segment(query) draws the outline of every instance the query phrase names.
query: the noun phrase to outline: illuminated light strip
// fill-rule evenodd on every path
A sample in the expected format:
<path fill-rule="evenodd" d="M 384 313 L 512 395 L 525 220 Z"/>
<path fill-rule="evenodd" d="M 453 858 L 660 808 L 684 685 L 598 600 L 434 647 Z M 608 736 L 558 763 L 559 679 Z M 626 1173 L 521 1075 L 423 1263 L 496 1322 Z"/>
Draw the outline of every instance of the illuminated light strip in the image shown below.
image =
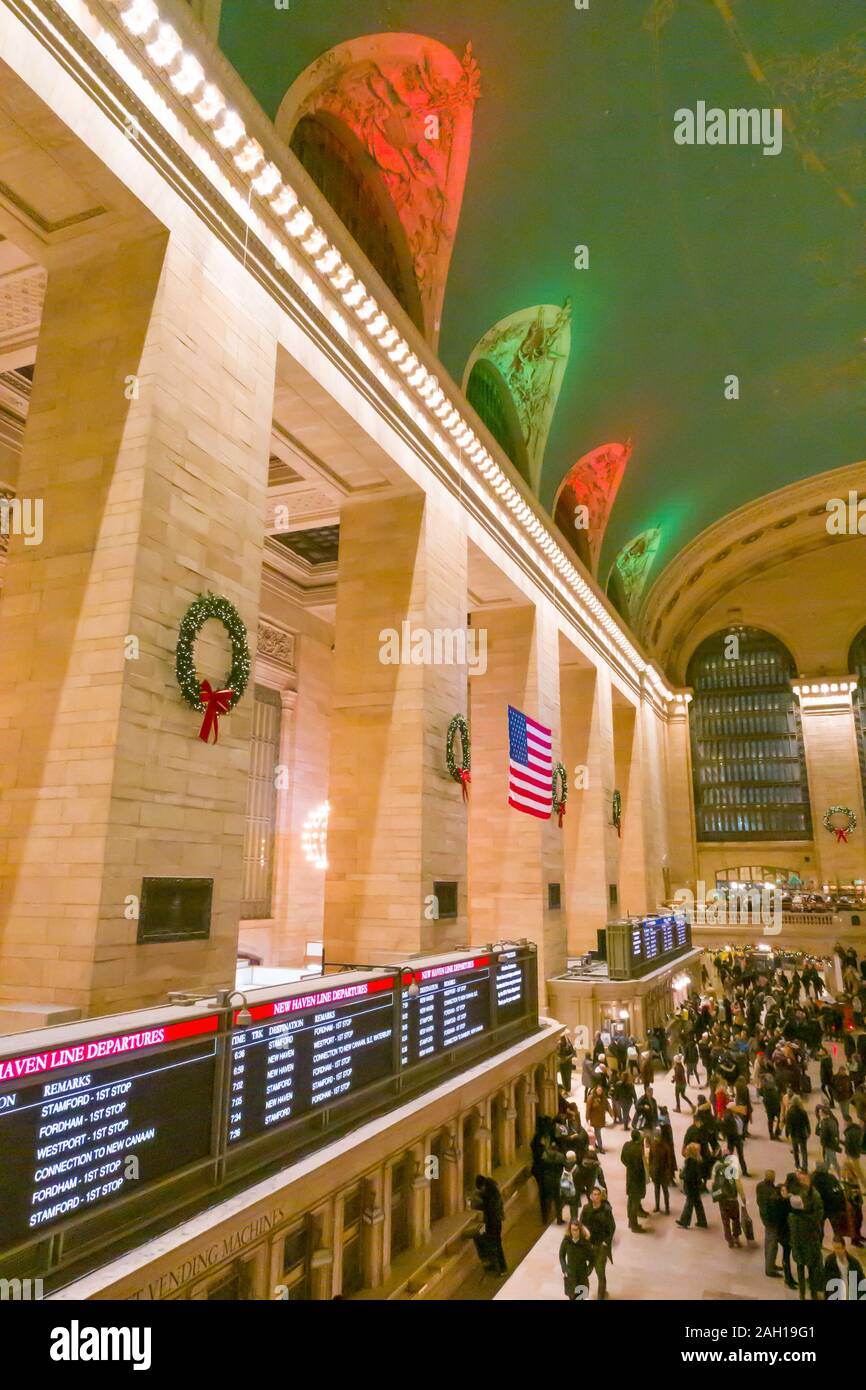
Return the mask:
<path fill-rule="evenodd" d="M 269 193 L 255 187 L 264 154 L 258 159 L 259 145 L 249 137 L 240 116 L 231 109 L 215 83 L 197 80 L 194 55 L 174 51 L 171 26 L 163 23 L 155 0 L 102 0 L 118 11 L 121 23 L 155 67 L 164 72 L 168 62 L 168 81 L 210 130 L 213 139 L 225 150 L 233 153 L 246 140 L 233 162 L 257 195 L 268 200 L 271 209 L 298 206 L 296 191 L 284 182 L 275 186 L 272 173 L 267 180 Z M 541 522 L 527 501 L 506 478 L 504 487 L 494 486 L 524 531 L 526 542 L 553 560 L 561 576 L 583 607 L 580 618 L 618 660 L 624 659 L 637 676 L 644 676 L 655 695 L 668 702 L 675 698 L 653 665 L 641 657 L 632 643 Z M 408 384 L 426 410 L 442 419 L 441 406 L 434 410 L 422 393 L 430 378 L 413 353 L 403 362 L 409 347 L 401 343 L 387 355 L 405 375 L 414 374 Z M 306 251 L 309 256 L 317 256 L 328 239 L 309 210 L 301 207 L 284 229 L 294 239 L 314 234 L 317 251 Z M 357 282 L 358 296 L 351 291 L 342 295 L 345 305 L 357 313 L 359 303 L 372 301 L 369 316 L 384 314 L 388 333 L 397 331 L 373 297 Z M 475 438 L 461 411 L 445 398 L 446 428 L 458 437 Z M 271 247 L 276 262 L 291 273 L 289 251 L 274 238 Z M 469 455 L 471 463 L 489 483 L 500 470 L 490 473 L 483 467 L 484 457 Z M 78 22 L 68 8 L 69 18 Z M 267 246 L 268 236 L 261 236 Z"/>

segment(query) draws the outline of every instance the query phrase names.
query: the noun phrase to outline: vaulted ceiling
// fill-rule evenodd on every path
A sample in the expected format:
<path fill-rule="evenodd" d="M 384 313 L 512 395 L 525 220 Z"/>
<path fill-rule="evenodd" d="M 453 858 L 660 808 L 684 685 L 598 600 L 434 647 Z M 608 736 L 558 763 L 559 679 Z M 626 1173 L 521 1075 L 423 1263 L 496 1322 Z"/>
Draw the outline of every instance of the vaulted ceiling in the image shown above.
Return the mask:
<path fill-rule="evenodd" d="M 577 9 L 567 0 L 466 0 L 436 5 L 427 0 L 331 0 L 276 9 L 273 0 L 223 0 L 220 46 L 274 120 L 289 86 L 324 52 L 353 38 L 390 31 L 428 36 L 462 56 L 469 41 L 481 75 L 464 197 L 442 311 L 439 353 L 458 382 L 478 341 L 499 321 L 530 306 L 571 304 L 570 353 L 543 458 L 538 491 L 548 508 L 565 473 L 601 445 L 632 443 L 604 537 L 598 574 L 603 580 L 620 550 L 644 532 L 654 544 L 650 585 L 682 546 L 730 510 L 792 481 L 863 458 L 866 390 L 866 10 L 854 0 L 624 0 Z M 785 114 L 783 149 L 773 157 L 756 145 L 677 145 L 674 112 L 700 103 L 719 108 L 781 107 Z M 738 377 L 740 399 L 726 399 L 725 378 Z M 575 268 L 576 246 L 588 247 L 589 268 Z"/>

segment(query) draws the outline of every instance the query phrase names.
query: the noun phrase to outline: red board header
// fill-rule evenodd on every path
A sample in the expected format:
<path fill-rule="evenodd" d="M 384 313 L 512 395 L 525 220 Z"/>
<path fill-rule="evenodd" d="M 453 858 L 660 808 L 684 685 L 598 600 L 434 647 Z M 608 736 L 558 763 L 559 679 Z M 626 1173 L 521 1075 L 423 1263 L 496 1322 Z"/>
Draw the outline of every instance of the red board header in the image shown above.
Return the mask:
<path fill-rule="evenodd" d="M 0 1059 L 0 1082 L 19 1080 L 26 1077 L 84 1065 L 105 1058 L 119 1057 L 129 1053 L 215 1032 L 218 1026 L 218 1015 L 210 1015 L 137 1032 L 99 1038 L 40 1053 L 29 1054 L 16 1058 Z"/>
<path fill-rule="evenodd" d="M 312 1008 L 343 1005 L 377 993 L 392 989 L 394 985 L 394 977 L 389 977 L 352 985 L 338 986 L 308 994 L 294 996 L 253 1006 L 248 1010 L 254 1023 L 289 1014 L 305 1011 Z M 233 1024 L 238 1027 L 238 1010 L 233 1015 Z"/>

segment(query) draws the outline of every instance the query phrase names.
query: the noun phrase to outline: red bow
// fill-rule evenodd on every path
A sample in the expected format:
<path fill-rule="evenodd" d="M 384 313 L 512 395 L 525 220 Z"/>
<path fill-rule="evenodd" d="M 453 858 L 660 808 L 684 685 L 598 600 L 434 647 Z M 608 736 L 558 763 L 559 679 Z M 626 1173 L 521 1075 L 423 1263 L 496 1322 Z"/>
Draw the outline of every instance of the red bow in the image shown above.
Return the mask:
<path fill-rule="evenodd" d="M 837 838 L 837 842 L 848 842 L 848 836 L 849 832 L 847 828 L 839 827 L 833 827 Z"/>
<path fill-rule="evenodd" d="M 467 785 L 471 783 L 471 773 L 469 769 L 461 768 L 460 771 L 460 778 L 463 802 L 468 801 L 468 794 Z"/>
<path fill-rule="evenodd" d="M 229 712 L 233 691 L 228 689 L 214 691 L 209 682 L 205 680 L 200 683 L 200 697 L 205 706 L 204 716 L 199 734 L 199 738 L 206 743 L 210 741 L 210 735 L 213 730 L 213 743 L 218 741 L 218 717 Z"/>

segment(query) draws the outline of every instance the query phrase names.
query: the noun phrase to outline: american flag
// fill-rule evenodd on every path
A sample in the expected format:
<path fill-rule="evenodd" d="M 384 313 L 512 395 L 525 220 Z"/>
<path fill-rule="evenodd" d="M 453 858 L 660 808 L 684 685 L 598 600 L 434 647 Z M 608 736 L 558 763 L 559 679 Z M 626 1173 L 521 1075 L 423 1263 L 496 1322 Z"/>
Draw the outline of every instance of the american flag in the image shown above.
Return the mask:
<path fill-rule="evenodd" d="M 508 804 L 518 810 L 548 820 L 552 810 L 552 731 L 509 705 L 508 710 L 509 750 L 509 791 Z"/>

